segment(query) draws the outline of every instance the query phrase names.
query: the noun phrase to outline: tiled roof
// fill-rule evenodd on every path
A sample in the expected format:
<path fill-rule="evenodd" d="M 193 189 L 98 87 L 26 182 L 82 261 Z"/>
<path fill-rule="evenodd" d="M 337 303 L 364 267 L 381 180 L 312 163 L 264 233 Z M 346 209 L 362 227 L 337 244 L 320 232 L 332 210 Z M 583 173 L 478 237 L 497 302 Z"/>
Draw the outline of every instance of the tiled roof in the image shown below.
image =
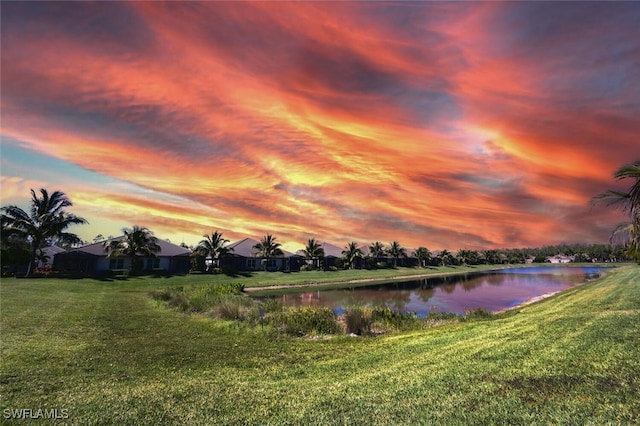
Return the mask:
<path fill-rule="evenodd" d="M 258 254 L 258 250 L 253 247 L 257 244 L 259 244 L 259 241 L 251 238 L 246 238 L 230 244 L 225 247 L 232 249 L 231 254 L 239 256 L 248 257 L 256 257 Z M 281 249 L 285 258 L 296 255 L 285 250 Z"/>
<path fill-rule="evenodd" d="M 325 256 L 342 257 L 342 252 L 344 249 L 331 244 L 326 242 L 322 244 L 323 251 L 324 249 Z"/>
<path fill-rule="evenodd" d="M 225 247 L 232 249 L 231 254 L 239 256 L 248 257 L 255 257 L 257 253 L 257 250 L 253 248 L 253 247 L 260 242 L 250 238 L 246 238 L 230 244 Z"/>
<path fill-rule="evenodd" d="M 106 256 L 107 252 L 105 248 L 105 244 L 111 241 L 117 241 L 122 240 L 124 236 L 113 238 L 105 241 L 91 244 L 69 251 L 69 253 L 84 253 L 99 256 Z M 167 256 L 169 257 L 189 255 L 191 250 L 160 239 L 156 241 L 161 250 L 158 253 L 159 256 Z"/>
<path fill-rule="evenodd" d="M 56 246 L 50 246 L 48 247 L 44 247 L 42 250 L 47 257 L 48 255 L 51 260 L 54 256 L 59 253 L 65 252 L 66 250 L 60 247 Z"/>

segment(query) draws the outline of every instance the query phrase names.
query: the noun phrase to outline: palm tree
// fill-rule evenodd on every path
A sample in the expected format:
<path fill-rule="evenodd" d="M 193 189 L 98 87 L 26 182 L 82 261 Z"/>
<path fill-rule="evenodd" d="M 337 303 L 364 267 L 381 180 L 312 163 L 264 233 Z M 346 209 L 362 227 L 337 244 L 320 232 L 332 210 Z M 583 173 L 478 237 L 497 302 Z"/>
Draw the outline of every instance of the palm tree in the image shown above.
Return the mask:
<path fill-rule="evenodd" d="M 358 247 L 356 242 L 351 242 L 347 244 L 346 249 L 341 252 L 350 269 L 354 269 L 355 265 L 355 260 L 358 258 L 362 258 L 364 255 L 361 249 Z"/>
<path fill-rule="evenodd" d="M 493 249 L 492 250 L 488 250 L 484 251 L 484 255 L 485 259 L 488 264 L 497 264 L 501 263 L 500 254 L 501 253 L 497 250 Z"/>
<path fill-rule="evenodd" d="M 309 239 L 306 246 L 302 251 L 304 257 L 310 260 L 317 260 L 316 268 L 319 268 L 319 262 L 320 258 L 324 257 L 325 253 L 320 243 L 319 243 L 314 239 Z"/>
<path fill-rule="evenodd" d="M 401 246 L 398 242 L 394 241 L 390 244 L 388 250 L 387 248 L 387 253 L 394 258 L 394 267 L 397 266 L 397 259 L 401 257 L 405 257 L 407 256 L 406 249 Z"/>
<path fill-rule="evenodd" d="M 478 264 L 479 253 L 476 250 L 460 249 L 457 254 L 456 257 L 459 263 L 463 265 L 467 265 L 469 264 L 474 265 Z"/>
<path fill-rule="evenodd" d="M 14 205 L 5 206 L 1 208 L 2 214 L 1 218 L 2 232 L 5 236 L 22 238 L 30 243 L 30 258 L 26 276 L 30 276 L 35 267 L 38 250 L 46 245 L 61 244 L 79 244 L 83 241 L 75 234 L 64 231 L 69 227 L 76 224 L 84 224 L 88 223 L 85 219 L 66 212 L 63 208 L 72 206 L 72 202 L 62 191 L 55 191 L 50 194 L 44 188 L 40 190 L 41 198 L 37 195 L 35 191 L 31 188 L 31 204 L 29 213 Z"/>
<path fill-rule="evenodd" d="M 625 254 L 636 261 L 640 261 L 640 235 L 639 235 L 636 227 L 634 227 L 633 223 L 625 223 L 617 226 L 613 232 L 609 240 L 611 244 L 621 243 L 624 244 L 624 250 Z"/>
<path fill-rule="evenodd" d="M 383 256 L 385 251 L 384 246 L 381 242 L 377 241 L 376 241 L 369 246 L 369 254 L 376 259 L 376 262 L 378 262 L 379 258 Z"/>
<path fill-rule="evenodd" d="M 414 251 L 413 255 L 419 260 L 420 266 L 421 267 L 426 267 L 427 262 L 428 262 L 431 257 L 431 253 L 427 248 L 423 247 L 420 247 Z"/>
<path fill-rule="evenodd" d="M 446 266 L 450 264 L 453 259 L 453 255 L 448 251 L 449 250 L 443 249 L 438 256 L 442 265 L 442 266 Z"/>
<path fill-rule="evenodd" d="M 280 249 L 281 244 L 274 241 L 277 239 L 270 234 L 267 234 L 260 242 L 256 244 L 253 248 L 258 250 L 258 255 L 264 258 L 264 268 L 266 272 L 268 264 L 270 258 L 276 256 L 282 256 L 284 252 Z"/>
<path fill-rule="evenodd" d="M 131 259 L 130 270 L 135 273 L 139 268 L 140 258 L 155 258 L 161 249 L 157 242 L 158 240 L 148 228 L 135 225 L 131 229 L 125 228 L 122 229 L 124 236 L 118 239 L 109 240 L 105 242 L 105 249 L 108 253 L 108 257 L 111 258 L 122 256 L 127 256 Z"/>
<path fill-rule="evenodd" d="M 203 235 L 204 239 L 200 241 L 196 249 L 202 256 L 211 256 L 212 262 L 209 268 L 209 272 L 212 272 L 214 267 L 219 266 L 219 259 L 228 253 L 228 252 L 234 250 L 223 246 L 231 241 L 223 238 L 221 233 L 216 231 L 209 235 Z"/>
<path fill-rule="evenodd" d="M 627 245 L 627 250 L 633 259 L 640 261 L 640 160 L 633 163 L 622 167 L 615 172 L 614 177 L 617 180 L 628 179 L 632 180 L 632 185 L 628 192 L 610 190 L 597 196 L 592 199 L 593 204 L 604 202 L 608 205 L 615 205 L 620 206 L 625 213 L 629 214 L 632 230 L 629 234 L 629 239 Z"/>

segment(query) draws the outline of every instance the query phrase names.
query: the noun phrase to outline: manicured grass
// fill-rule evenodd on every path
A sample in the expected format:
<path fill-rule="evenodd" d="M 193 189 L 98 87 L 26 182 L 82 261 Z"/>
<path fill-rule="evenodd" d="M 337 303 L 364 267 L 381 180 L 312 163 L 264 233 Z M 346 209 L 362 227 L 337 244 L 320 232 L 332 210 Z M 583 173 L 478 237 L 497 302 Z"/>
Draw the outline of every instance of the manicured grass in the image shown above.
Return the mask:
<path fill-rule="evenodd" d="M 473 265 L 469 266 L 456 266 L 416 268 L 405 268 L 369 270 L 362 269 L 352 270 L 325 271 L 283 272 L 268 272 L 260 271 L 244 272 L 236 274 L 197 274 L 166 276 L 143 276 L 102 278 L 102 282 L 117 285 L 125 285 L 131 288 L 140 289 L 153 289 L 161 287 L 196 286 L 207 284 L 213 285 L 221 283 L 240 283 L 247 289 L 277 286 L 293 286 L 322 284 L 334 286 L 352 286 L 354 281 L 364 281 L 373 280 L 377 281 L 401 279 L 415 277 L 439 276 L 451 274 L 458 274 L 515 267 L 512 265 Z M 527 265 L 517 265 L 523 267 Z"/>
<path fill-rule="evenodd" d="M 68 409 L 69 424 L 608 424 L 633 424 L 640 420 L 640 266 L 625 266 L 609 272 L 606 278 L 575 287 L 546 300 L 484 320 L 449 324 L 423 331 L 369 338 L 292 339 L 272 336 L 268 330 L 240 328 L 233 322 L 214 321 L 196 314 L 185 314 L 165 308 L 148 297 L 149 290 L 188 283 L 200 286 L 212 277 L 133 278 L 125 281 L 3 279 L 0 291 L 2 354 L 0 365 L 2 422 L 6 409 Z"/>

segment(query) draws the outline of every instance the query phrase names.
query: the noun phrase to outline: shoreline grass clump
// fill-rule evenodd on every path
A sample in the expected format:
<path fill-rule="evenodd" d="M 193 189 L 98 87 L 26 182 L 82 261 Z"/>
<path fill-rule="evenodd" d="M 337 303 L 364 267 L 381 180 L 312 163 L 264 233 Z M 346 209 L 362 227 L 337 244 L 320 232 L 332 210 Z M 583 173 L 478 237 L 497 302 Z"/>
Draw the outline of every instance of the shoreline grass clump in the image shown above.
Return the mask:
<path fill-rule="evenodd" d="M 150 292 L 151 297 L 155 300 L 166 302 L 167 307 L 172 308 L 176 308 L 183 312 L 202 312 L 219 305 L 225 301 L 234 300 L 241 296 L 244 289 L 244 285 L 240 283 L 222 283 L 214 285 L 204 285 L 186 288 L 182 286 L 174 288 L 167 288 Z"/>
<path fill-rule="evenodd" d="M 255 313 L 254 305 L 251 300 L 245 297 L 236 295 L 228 295 L 225 297 L 221 298 L 220 302 L 208 309 L 208 312 L 211 317 L 215 319 L 231 320 L 236 321 L 247 321 L 253 324 L 257 316 Z"/>
<path fill-rule="evenodd" d="M 423 317 L 417 316 L 416 314 L 408 312 L 398 312 L 386 306 L 353 306 L 346 308 L 343 317 L 345 325 L 346 333 L 361 336 L 376 336 L 384 334 L 420 330 L 453 322 L 461 321 L 463 317 L 454 313 L 439 313 L 433 312 Z"/>
<path fill-rule="evenodd" d="M 373 315 L 374 309 L 370 307 L 353 306 L 346 309 L 343 315 L 347 334 L 353 334 L 362 336 L 366 336 L 374 334 L 372 328 L 374 321 Z"/>
<path fill-rule="evenodd" d="M 463 318 L 465 321 L 470 320 L 476 320 L 489 319 L 494 315 L 493 312 L 482 307 L 478 307 L 465 310 Z"/>
<path fill-rule="evenodd" d="M 286 334 L 299 337 L 313 335 L 329 335 L 342 334 L 343 330 L 338 321 L 337 315 L 330 308 L 302 307 L 290 307 L 275 315 L 270 318 L 271 324 L 278 330 Z"/>

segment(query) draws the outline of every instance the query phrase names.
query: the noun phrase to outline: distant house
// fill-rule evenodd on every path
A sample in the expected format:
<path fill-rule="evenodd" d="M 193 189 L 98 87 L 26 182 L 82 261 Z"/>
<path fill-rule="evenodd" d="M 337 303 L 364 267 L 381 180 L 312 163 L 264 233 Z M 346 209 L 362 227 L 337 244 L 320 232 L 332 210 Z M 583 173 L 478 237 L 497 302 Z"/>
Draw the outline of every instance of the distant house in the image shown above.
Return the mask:
<path fill-rule="evenodd" d="M 131 269 L 131 259 L 125 256 L 109 258 L 105 247 L 105 242 L 98 242 L 75 249 L 55 254 L 53 263 L 56 270 L 66 272 L 87 275 L 99 275 L 115 270 Z M 188 273 L 190 268 L 190 250 L 163 240 L 157 240 L 160 250 L 155 258 L 143 258 L 143 271 L 157 271 L 161 270 L 168 273 Z M 118 241 L 124 237 L 117 237 L 106 241 Z"/>
<path fill-rule="evenodd" d="M 343 257 L 342 252 L 344 249 L 331 244 L 326 242 L 321 244 L 325 254 L 324 259 L 324 267 L 332 267 L 336 266 L 336 261 Z"/>
<path fill-rule="evenodd" d="M 575 260 L 575 256 L 567 256 L 560 254 L 561 255 L 550 256 L 546 258 L 547 261 L 554 264 L 560 264 L 569 263 Z"/>
<path fill-rule="evenodd" d="M 302 256 L 288 252 L 283 249 L 283 256 L 277 256 L 267 259 L 259 256 L 259 251 L 253 247 L 260 242 L 251 238 L 246 238 L 225 246 L 230 249 L 229 254 L 220 259 L 220 265 L 223 270 L 245 271 L 258 271 L 266 269 L 269 271 L 299 271 L 304 262 L 304 258 Z"/>

